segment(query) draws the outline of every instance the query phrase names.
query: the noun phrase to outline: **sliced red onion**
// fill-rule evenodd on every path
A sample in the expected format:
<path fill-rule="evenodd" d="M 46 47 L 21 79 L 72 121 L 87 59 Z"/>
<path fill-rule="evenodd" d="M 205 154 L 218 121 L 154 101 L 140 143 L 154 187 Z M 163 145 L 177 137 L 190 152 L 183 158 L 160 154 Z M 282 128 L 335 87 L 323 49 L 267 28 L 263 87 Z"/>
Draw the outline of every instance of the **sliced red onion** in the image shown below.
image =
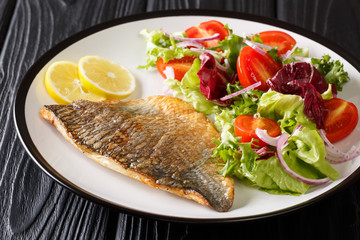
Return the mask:
<path fill-rule="evenodd" d="M 266 53 L 266 51 L 265 51 L 256 44 L 258 43 L 244 39 L 243 42 L 255 50 L 262 55 L 265 55 Z"/>
<path fill-rule="evenodd" d="M 274 47 L 265 44 L 253 41 L 249 41 L 251 42 L 257 46 L 264 49 L 269 50 L 270 50 Z"/>
<path fill-rule="evenodd" d="M 241 90 L 231 94 L 225 96 L 219 99 L 222 101 L 223 101 L 227 100 L 244 93 L 261 85 L 261 82 L 257 82 Z"/>
<path fill-rule="evenodd" d="M 337 163 L 341 163 L 349 161 L 359 156 L 360 154 L 360 147 L 351 146 L 353 147 L 347 152 L 346 153 L 340 150 L 327 139 L 324 129 L 319 129 L 319 133 L 326 145 L 325 145 L 327 152 L 326 158 L 329 162 L 339 164 Z M 331 157 L 330 152 L 334 154 L 336 155 Z"/>
<path fill-rule="evenodd" d="M 200 38 L 192 38 L 178 37 L 170 34 L 162 30 L 164 32 L 165 36 L 170 37 L 171 37 L 175 40 L 182 41 L 188 41 L 201 42 L 206 41 L 219 39 L 220 38 L 220 34 L 218 33 L 213 34 L 212 36 Z"/>
<path fill-rule="evenodd" d="M 293 53 L 297 47 L 297 43 L 291 50 L 288 50 L 285 54 L 281 54 L 281 57 L 283 61 L 286 59 L 290 58 Z M 294 59 L 299 61 L 304 62 L 311 63 L 311 58 L 309 57 L 294 56 Z"/>
<path fill-rule="evenodd" d="M 288 141 L 288 137 L 287 133 L 283 133 L 278 139 L 276 148 L 277 148 L 276 154 L 282 167 L 283 167 L 286 172 L 287 172 L 292 176 L 300 181 L 301 181 L 307 184 L 314 185 L 319 185 L 327 183 L 330 179 L 329 177 L 324 178 L 320 179 L 310 179 L 302 176 L 291 170 L 284 159 L 281 152 L 283 148 L 287 145 Z"/>
<path fill-rule="evenodd" d="M 292 49 L 287 51 L 285 54 L 281 54 L 282 60 L 288 59 L 293 53 L 297 47 L 297 44 L 295 44 Z"/>
<path fill-rule="evenodd" d="M 168 66 L 167 66 L 164 71 L 164 73 L 166 77 L 166 79 L 173 79 L 175 78 L 174 69 L 172 67 Z M 173 96 L 174 94 L 173 95 L 173 90 L 169 88 L 165 83 L 162 90 L 162 92 L 164 95 Z"/>
<path fill-rule="evenodd" d="M 335 156 L 331 156 L 327 154 L 325 158 L 329 163 L 334 164 L 338 164 L 343 163 L 349 161 L 348 159 L 340 158 L 337 156 L 333 157 Z"/>
<path fill-rule="evenodd" d="M 202 49 L 205 47 L 200 43 L 192 41 L 188 40 L 190 41 L 185 41 L 177 43 L 176 46 L 179 47 L 183 47 L 181 48 L 188 47 L 195 47 L 201 49 Z"/>
<path fill-rule="evenodd" d="M 208 53 L 213 55 L 218 54 L 219 54 L 219 52 L 212 50 L 204 49 L 200 48 L 202 49 L 198 48 L 190 48 L 190 50 L 199 52 L 203 52 Z"/>
<path fill-rule="evenodd" d="M 279 136 L 275 137 L 272 137 L 268 135 L 267 130 L 256 128 L 255 131 L 256 135 L 264 142 L 272 146 L 276 146 L 277 144 L 277 142 L 279 138 Z"/>
<path fill-rule="evenodd" d="M 260 112 L 259 114 L 258 112 L 254 114 L 253 117 L 256 119 L 261 117 Z"/>
<path fill-rule="evenodd" d="M 166 77 L 166 79 L 173 79 L 175 78 L 174 69 L 171 67 L 169 66 L 168 65 L 164 71 L 164 73 Z"/>
<path fill-rule="evenodd" d="M 242 38 L 247 39 L 251 39 L 251 38 L 253 35 L 249 33 L 244 32 L 241 34 Z"/>
<path fill-rule="evenodd" d="M 297 125 L 293 132 L 292 132 L 288 138 L 288 139 L 293 136 L 296 131 L 298 131 L 302 130 L 303 126 L 300 124 L 298 125 Z M 288 143 L 288 141 L 286 141 L 285 145 L 289 144 Z"/>
<path fill-rule="evenodd" d="M 216 62 L 216 67 L 221 70 L 225 72 L 229 69 L 229 68 L 222 65 L 217 61 Z"/>

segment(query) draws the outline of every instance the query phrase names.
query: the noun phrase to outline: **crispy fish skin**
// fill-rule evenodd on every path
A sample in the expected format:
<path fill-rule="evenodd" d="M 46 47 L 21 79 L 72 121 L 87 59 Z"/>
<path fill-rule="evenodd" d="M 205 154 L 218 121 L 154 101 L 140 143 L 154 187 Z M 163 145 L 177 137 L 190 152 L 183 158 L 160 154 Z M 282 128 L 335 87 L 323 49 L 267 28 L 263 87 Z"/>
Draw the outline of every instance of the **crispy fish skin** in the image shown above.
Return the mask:
<path fill-rule="evenodd" d="M 215 145 L 211 139 L 219 137 L 219 133 L 211 122 L 204 114 L 196 112 L 192 106 L 180 99 L 167 96 L 153 96 L 149 98 L 124 101 L 116 100 L 93 102 L 82 100 L 76 101 L 68 105 L 45 105 L 40 112 L 43 118 L 52 123 L 67 140 L 93 160 L 105 166 L 153 187 L 161 189 L 195 201 L 201 204 L 211 207 L 217 211 L 222 212 L 228 211 L 232 206 L 234 195 L 234 184 L 232 179 L 221 175 L 216 172 L 220 168 L 211 156 Z"/>

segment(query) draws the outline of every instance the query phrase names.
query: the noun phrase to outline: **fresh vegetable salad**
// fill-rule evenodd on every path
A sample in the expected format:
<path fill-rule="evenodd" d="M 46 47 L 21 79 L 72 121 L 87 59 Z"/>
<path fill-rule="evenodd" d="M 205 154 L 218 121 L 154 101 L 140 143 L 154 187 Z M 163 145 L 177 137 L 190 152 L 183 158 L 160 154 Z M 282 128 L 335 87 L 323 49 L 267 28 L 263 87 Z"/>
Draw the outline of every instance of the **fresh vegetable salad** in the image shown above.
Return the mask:
<path fill-rule="evenodd" d="M 360 149 L 353 147 L 347 152 L 343 152 L 336 148 L 333 143 L 347 137 L 356 127 L 358 120 L 358 111 L 355 105 L 337 97 L 338 91 L 342 91 L 345 83 L 349 81 L 348 73 L 344 71 L 343 64 L 327 55 L 317 58 L 311 57 L 306 46 L 299 46 L 293 37 L 282 31 L 267 31 L 251 34 L 236 35 L 230 27 L 220 22 L 213 20 L 190 27 L 183 32 L 169 33 L 162 29 L 150 31 L 146 30 L 141 31 L 147 41 L 147 63 L 139 68 L 156 68 L 164 79 L 164 83 L 174 95 L 182 98 L 194 106 L 196 110 L 214 118 L 214 122 L 220 133 L 220 139 L 214 139 L 216 146 L 212 157 L 223 159 L 223 169 L 218 173 L 248 182 L 262 190 L 272 193 L 297 195 L 305 193 L 311 186 L 323 184 L 338 178 L 339 174 L 331 165 L 354 159 L 360 154 Z"/>

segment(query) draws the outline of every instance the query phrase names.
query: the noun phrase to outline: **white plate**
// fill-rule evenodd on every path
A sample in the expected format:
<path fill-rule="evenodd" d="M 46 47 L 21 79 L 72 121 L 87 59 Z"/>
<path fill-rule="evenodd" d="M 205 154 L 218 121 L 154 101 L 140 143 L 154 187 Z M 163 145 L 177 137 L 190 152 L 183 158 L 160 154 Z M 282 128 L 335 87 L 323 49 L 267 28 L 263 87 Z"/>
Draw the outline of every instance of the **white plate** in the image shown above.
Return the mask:
<path fill-rule="evenodd" d="M 128 67 L 134 74 L 137 80 L 137 88 L 135 92 L 129 99 L 141 98 L 153 95 L 162 94 L 162 80 L 159 74 L 154 70 L 147 71 L 137 69 L 138 65 L 145 64 L 146 58 L 145 39 L 138 33 L 145 28 L 151 30 L 163 28 L 169 32 L 182 31 L 189 27 L 204 21 L 214 19 L 218 20 L 232 28 L 235 34 L 254 33 L 261 31 L 279 29 L 289 33 L 295 38 L 300 46 L 308 46 L 312 56 L 320 56 L 326 53 L 331 55 L 335 59 L 341 59 L 350 75 L 351 82 L 346 85 L 341 97 L 348 100 L 356 96 L 360 88 L 359 64 L 344 51 L 319 36 L 281 22 L 260 17 L 222 12 L 195 12 L 172 11 L 164 13 L 151 13 L 119 19 L 96 26 L 79 33 L 60 43 L 39 59 L 27 73 L 18 91 L 14 109 L 15 121 L 18 133 L 26 149 L 36 163 L 49 175 L 69 189 L 86 198 L 130 213 L 157 218 L 177 221 L 216 222 L 248 220 L 287 212 L 307 205 L 328 195 L 355 178 L 359 172 L 360 159 L 334 166 L 340 173 L 339 179 L 329 184 L 313 188 L 305 194 L 301 196 L 272 195 L 244 185 L 237 180 L 235 184 L 235 201 L 229 212 L 220 213 L 191 201 L 160 190 L 155 189 L 101 166 L 85 156 L 64 139 L 53 126 L 41 118 L 39 111 L 44 104 L 56 104 L 46 92 L 43 79 L 45 69 L 53 62 L 61 60 L 69 60 L 77 62 L 83 55 L 97 55 L 114 60 Z M 339 144 L 345 148 L 348 142 L 359 142 L 358 131 Z"/>

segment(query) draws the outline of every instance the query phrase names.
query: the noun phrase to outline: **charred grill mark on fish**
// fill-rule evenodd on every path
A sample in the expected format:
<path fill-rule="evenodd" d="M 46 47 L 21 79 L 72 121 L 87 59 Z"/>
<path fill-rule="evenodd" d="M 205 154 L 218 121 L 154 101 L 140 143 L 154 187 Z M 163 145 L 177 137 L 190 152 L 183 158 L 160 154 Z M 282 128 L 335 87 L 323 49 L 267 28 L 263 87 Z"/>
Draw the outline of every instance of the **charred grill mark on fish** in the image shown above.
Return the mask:
<path fill-rule="evenodd" d="M 153 187 L 159 188 L 196 201 L 204 205 L 208 205 L 219 211 L 228 211 L 232 205 L 233 199 L 233 180 L 216 173 L 220 168 L 211 156 L 215 146 L 211 139 L 219 137 L 219 133 L 210 121 L 202 114 L 195 111 L 192 106 L 179 99 L 165 96 L 156 96 L 143 99 L 120 101 L 115 100 L 99 102 L 92 102 L 81 100 L 68 105 L 46 105 L 41 111 L 42 116 L 57 127 L 67 140 L 91 158 L 104 165 L 143 182 Z"/>

